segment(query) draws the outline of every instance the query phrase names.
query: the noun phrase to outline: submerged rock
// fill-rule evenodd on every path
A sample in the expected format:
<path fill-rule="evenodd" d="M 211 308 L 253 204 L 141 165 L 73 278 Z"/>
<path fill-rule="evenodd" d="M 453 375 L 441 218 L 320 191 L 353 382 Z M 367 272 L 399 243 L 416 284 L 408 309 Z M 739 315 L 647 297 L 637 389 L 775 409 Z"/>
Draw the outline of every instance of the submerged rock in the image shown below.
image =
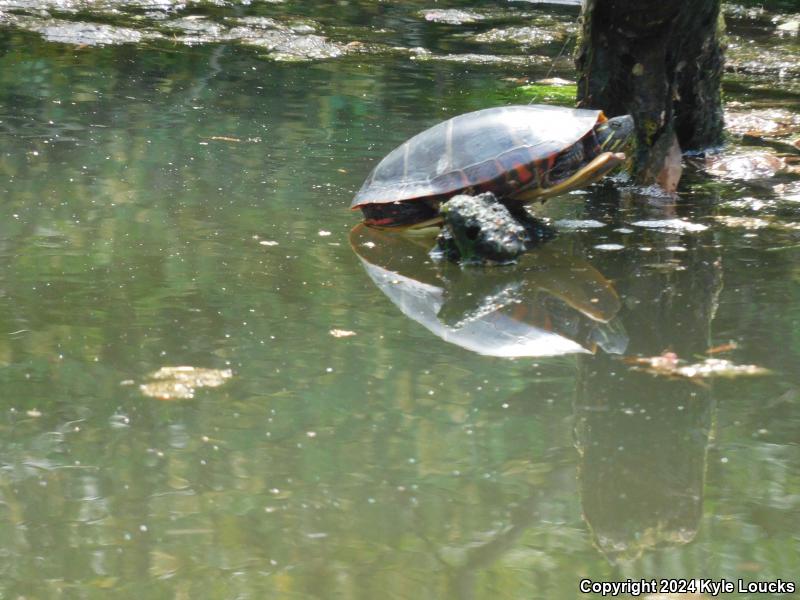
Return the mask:
<path fill-rule="evenodd" d="M 284 24 L 270 18 L 250 17 L 236 20 L 232 27 L 200 15 L 192 15 L 162 20 L 148 26 L 132 28 L 99 23 L 52 18 L 48 15 L 0 13 L 0 26 L 5 25 L 41 34 L 47 41 L 84 46 L 94 46 L 135 43 L 168 38 L 172 42 L 187 45 L 196 45 L 209 43 L 234 42 L 267 50 L 271 59 L 286 61 L 299 61 L 335 58 L 350 53 L 368 50 L 364 45 L 353 42 L 348 44 L 329 41 L 326 37 L 313 33 L 314 27 L 306 22 L 295 22 Z M 76 10 L 80 3 L 66 2 L 64 6 Z"/>
<path fill-rule="evenodd" d="M 255 37 L 248 37 L 241 40 L 243 44 L 264 48 L 270 51 L 270 57 L 276 60 L 293 61 L 333 58 L 341 56 L 348 50 L 346 46 L 334 43 L 319 35 L 298 35 L 292 32 L 284 30 L 266 31 Z"/>
<path fill-rule="evenodd" d="M 547 44 L 564 38 L 565 33 L 562 31 L 557 31 L 550 28 L 530 26 L 519 27 L 499 28 L 490 30 L 476 35 L 471 38 L 478 43 L 512 43 L 527 47 Z"/>
<path fill-rule="evenodd" d="M 508 64 L 524 66 L 532 66 L 549 64 L 554 61 L 546 57 L 534 55 L 527 56 L 517 55 L 499 55 L 468 53 L 462 54 L 434 54 L 425 49 L 420 48 L 412 49 L 411 60 L 450 62 L 483 65 L 504 64 Z"/>
<path fill-rule="evenodd" d="M 481 14 L 471 10 L 449 9 L 431 9 L 423 10 L 419 14 L 427 21 L 454 25 L 467 24 L 482 21 L 485 17 Z"/>
<path fill-rule="evenodd" d="M 726 56 L 726 71 L 730 72 L 760 75 L 774 75 L 781 79 L 793 79 L 800 75 L 800 56 L 790 51 L 782 51 L 773 45 L 758 43 L 754 40 L 735 35 L 729 35 Z"/>
<path fill-rule="evenodd" d="M 142 31 L 135 29 L 104 24 L 83 22 L 41 17 L 0 13 L 0 25 L 7 25 L 38 33 L 47 41 L 86 46 L 96 46 L 135 43 L 139 43 L 145 40 L 160 38 L 160 34 L 150 31 Z"/>

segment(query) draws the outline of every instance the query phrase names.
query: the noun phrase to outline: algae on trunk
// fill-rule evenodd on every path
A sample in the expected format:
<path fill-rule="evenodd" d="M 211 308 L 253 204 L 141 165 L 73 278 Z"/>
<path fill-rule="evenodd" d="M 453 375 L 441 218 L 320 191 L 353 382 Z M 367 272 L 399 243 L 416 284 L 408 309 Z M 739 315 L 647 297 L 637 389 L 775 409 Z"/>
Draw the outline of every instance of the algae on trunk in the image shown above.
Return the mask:
<path fill-rule="evenodd" d="M 637 181 L 644 184 L 655 183 L 663 173 L 676 140 L 682 150 L 696 150 L 717 144 L 721 141 L 723 123 L 720 87 L 723 65 L 723 49 L 720 10 L 720 0 L 680 0 L 673 2 L 655 2 L 651 0 L 586 0 L 583 9 L 583 21 L 577 59 L 579 75 L 577 98 L 580 107 L 604 109 L 609 115 L 632 114 L 636 122 L 638 147 L 634 159 L 634 173 Z"/>

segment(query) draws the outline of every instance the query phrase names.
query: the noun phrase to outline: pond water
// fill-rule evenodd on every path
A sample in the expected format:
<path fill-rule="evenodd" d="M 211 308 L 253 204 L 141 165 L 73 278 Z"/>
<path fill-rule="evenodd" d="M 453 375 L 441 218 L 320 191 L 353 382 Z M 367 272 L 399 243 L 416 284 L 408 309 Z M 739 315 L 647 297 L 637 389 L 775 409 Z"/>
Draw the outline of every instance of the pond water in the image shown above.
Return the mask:
<path fill-rule="evenodd" d="M 577 9 L 571 5 L 449 3 L 450 11 L 422 2 L 254 2 L 250 5 L 2 1 L 0 9 L 0 598 L 525 598 L 576 598 L 579 579 L 700 578 L 800 581 L 800 185 L 790 169 L 752 173 L 748 164 L 687 170 L 678 205 L 608 185 L 561 197 L 535 210 L 558 228 L 558 237 L 513 266 L 487 270 L 434 264 L 426 256 L 431 239 L 398 238 L 360 229 L 349 202 L 376 160 L 410 136 L 452 114 L 526 100 L 525 80 L 575 77 L 562 50 L 570 44 Z M 775 14 L 742 10 L 730 19 L 738 44 L 776 64 L 740 55 L 726 86 L 731 113 L 781 120 L 780 144 L 797 138 L 800 100 L 797 35 L 786 5 Z M 698 363 L 709 357 L 770 370 L 765 376 L 690 379 L 652 366 Z M 733 127 L 728 154 L 753 156 Z M 769 166 L 778 151 L 759 142 Z"/>

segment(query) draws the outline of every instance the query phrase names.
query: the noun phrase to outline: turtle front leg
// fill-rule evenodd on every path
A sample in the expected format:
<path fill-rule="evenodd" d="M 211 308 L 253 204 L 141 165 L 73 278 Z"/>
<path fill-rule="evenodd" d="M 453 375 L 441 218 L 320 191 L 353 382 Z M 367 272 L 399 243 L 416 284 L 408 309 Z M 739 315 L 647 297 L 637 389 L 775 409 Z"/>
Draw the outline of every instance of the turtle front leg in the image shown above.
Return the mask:
<path fill-rule="evenodd" d="M 625 153 L 604 152 L 596 157 L 589 163 L 570 177 L 546 189 L 530 189 L 522 190 L 514 195 L 512 199 L 526 203 L 537 201 L 543 201 L 547 199 L 590 184 L 600 179 L 610 171 L 625 162 L 626 157 Z"/>

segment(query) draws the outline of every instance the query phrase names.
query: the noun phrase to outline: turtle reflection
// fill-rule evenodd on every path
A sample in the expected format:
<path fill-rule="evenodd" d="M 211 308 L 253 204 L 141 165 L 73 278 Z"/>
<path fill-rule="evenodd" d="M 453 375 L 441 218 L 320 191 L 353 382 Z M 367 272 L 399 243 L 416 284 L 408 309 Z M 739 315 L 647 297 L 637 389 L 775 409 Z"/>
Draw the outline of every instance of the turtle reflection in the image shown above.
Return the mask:
<path fill-rule="evenodd" d="M 403 313 L 446 341 L 483 355 L 504 357 L 551 356 L 575 353 L 594 353 L 598 347 L 608 354 L 621 354 L 626 350 L 628 337 L 617 315 L 621 306 L 618 295 L 609 281 L 586 261 L 572 253 L 568 241 L 557 241 L 523 256 L 518 265 L 506 268 L 462 269 L 450 264 L 435 265 L 427 255 L 433 238 L 421 236 L 415 237 L 377 230 L 358 225 L 351 231 L 350 242 L 369 276 L 377 286 Z"/>

